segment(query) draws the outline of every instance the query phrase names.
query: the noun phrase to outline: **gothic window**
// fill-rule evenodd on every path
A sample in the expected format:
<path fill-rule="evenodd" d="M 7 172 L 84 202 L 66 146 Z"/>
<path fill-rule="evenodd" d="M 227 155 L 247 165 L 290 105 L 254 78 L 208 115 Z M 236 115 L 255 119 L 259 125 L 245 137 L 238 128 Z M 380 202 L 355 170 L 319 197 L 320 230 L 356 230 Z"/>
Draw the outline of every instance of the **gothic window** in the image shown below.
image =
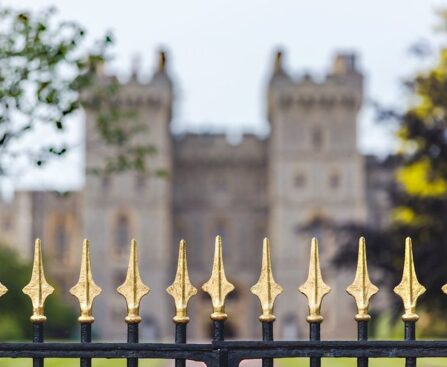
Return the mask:
<path fill-rule="evenodd" d="M 115 251 L 118 255 L 122 255 L 126 253 L 130 239 L 130 229 L 129 220 L 127 216 L 123 214 L 120 214 L 117 219 L 115 226 Z"/>
<path fill-rule="evenodd" d="M 295 187 L 300 188 L 304 187 L 306 184 L 306 177 L 303 173 L 299 173 L 295 176 L 294 181 L 294 183 Z"/>
<path fill-rule="evenodd" d="M 296 340 L 299 336 L 299 334 L 296 315 L 292 314 L 289 314 L 284 317 L 284 321 L 282 329 L 282 335 L 283 339 L 290 340 Z"/>
<path fill-rule="evenodd" d="M 158 336 L 158 326 L 156 320 L 152 317 L 148 315 L 144 315 L 143 318 L 145 322 L 142 323 L 140 327 L 141 329 L 141 338 L 148 341 L 153 341 L 157 340 Z"/>
<path fill-rule="evenodd" d="M 57 222 L 54 234 L 54 247 L 56 256 L 59 260 L 63 260 L 67 256 L 69 241 L 69 237 L 67 231 L 65 219 Z"/>
<path fill-rule="evenodd" d="M 312 131 L 312 145 L 315 150 L 321 150 L 323 143 L 323 136 L 321 128 L 317 127 L 315 127 Z"/>
<path fill-rule="evenodd" d="M 146 184 L 146 177 L 144 175 L 140 174 L 139 173 L 136 177 L 136 188 L 140 190 L 144 189 Z"/>
<path fill-rule="evenodd" d="M 108 190 L 110 188 L 111 184 L 111 180 L 110 176 L 106 175 L 105 175 L 101 177 L 101 185 L 103 190 Z"/>
<path fill-rule="evenodd" d="M 335 189 L 337 189 L 340 185 L 340 176 L 338 172 L 333 172 L 329 177 L 329 184 L 330 188 Z"/>

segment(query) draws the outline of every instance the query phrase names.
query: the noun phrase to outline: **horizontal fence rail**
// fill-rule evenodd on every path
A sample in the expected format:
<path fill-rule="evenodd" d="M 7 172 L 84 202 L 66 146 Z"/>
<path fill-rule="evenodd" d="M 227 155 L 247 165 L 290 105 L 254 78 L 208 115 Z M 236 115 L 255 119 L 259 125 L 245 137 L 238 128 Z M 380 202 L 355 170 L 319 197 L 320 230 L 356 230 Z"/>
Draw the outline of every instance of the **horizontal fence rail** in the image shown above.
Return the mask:
<path fill-rule="evenodd" d="M 44 325 L 46 321 L 44 305 L 46 299 L 55 289 L 45 280 L 40 239 L 36 241 L 31 281 L 24 287 L 23 292 L 30 297 L 33 309 L 30 319 L 33 327 L 33 343 L 0 343 L 0 358 L 32 358 L 34 367 L 43 367 L 45 358 L 79 358 L 81 367 L 90 367 L 93 358 L 114 358 L 127 359 L 127 367 L 137 367 L 139 359 L 164 359 L 175 360 L 175 367 L 184 367 L 187 359 L 202 362 L 211 367 L 234 367 L 246 359 L 262 359 L 262 367 L 272 367 L 275 358 L 309 358 L 309 367 L 321 367 L 321 358 L 357 358 L 357 367 L 368 367 L 369 358 L 405 358 L 405 367 L 415 367 L 417 358 L 447 357 L 447 341 L 415 341 L 415 329 L 418 318 L 416 307 L 418 297 L 426 291 L 418 281 L 413 260 L 411 238 L 406 238 L 404 269 L 401 283 L 393 290 L 403 300 L 404 341 L 368 341 L 368 323 L 371 318 L 368 312 L 369 300 L 380 290 L 370 281 L 367 268 L 365 239 L 360 237 L 356 275 L 353 282 L 346 290 L 354 299 L 357 307 L 355 318 L 357 323 L 358 339 L 350 341 L 320 341 L 320 328 L 324 318 L 320 312 L 322 300 L 331 289 L 323 280 L 320 265 L 317 239 L 312 239 L 311 246 L 308 279 L 297 289 L 307 297 L 309 312 L 307 318 L 309 325 L 309 341 L 274 341 L 273 334 L 274 315 L 273 308 L 275 300 L 284 290 L 273 278 L 269 240 L 264 239 L 261 271 L 258 282 L 251 288 L 251 292 L 259 298 L 262 312 L 260 316 L 260 341 L 224 341 L 225 321 L 228 317 L 225 311 L 225 299 L 235 288 L 226 278 L 223 261 L 221 237 L 217 235 L 211 276 L 201 289 L 210 295 L 212 305 L 213 337 L 209 343 L 197 344 L 187 342 L 187 326 L 189 319 L 187 308 L 190 298 L 197 294 L 197 290 L 191 283 L 188 273 L 185 241 L 180 241 L 177 271 L 174 281 L 166 290 L 173 298 L 176 310 L 173 319 L 175 326 L 173 343 L 139 343 L 139 324 L 142 320 L 139 314 L 140 300 L 151 291 L 140 277 L 136 242 L 132 239 L 127 276 L 123 284 L 117 288 L 117 292 L 124 297 L 127 307 L 127 314 L 124 319 L 127 324 L 127 343 L 92 343 L 93 301 L 101 293 L 101 289 L 93 280 L 90 258 L 89 241 L 83 240 L 81 268 L 78 282 L 69 292 L 78 299 L 80 307 L 80 343 L 69 342 L 49 343 L 44 342 Z M 7 288 L 0 283 L 0 297 L 7 292 Z M 447 285 L 441 289 L 447 294 Z"/>

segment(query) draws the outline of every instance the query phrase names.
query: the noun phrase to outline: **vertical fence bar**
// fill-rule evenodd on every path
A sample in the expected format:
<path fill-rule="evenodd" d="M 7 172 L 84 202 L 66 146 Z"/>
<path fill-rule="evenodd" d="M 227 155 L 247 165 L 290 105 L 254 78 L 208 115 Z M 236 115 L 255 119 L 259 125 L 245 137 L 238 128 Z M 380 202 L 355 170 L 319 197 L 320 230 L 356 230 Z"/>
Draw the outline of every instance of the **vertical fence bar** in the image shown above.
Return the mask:
<path fill-rule="evenodd" d="M 213 341 L 223 341 L 224 339 L 224 320 L 213 320 Z"/>
<path fill-rule="evenodd" d="M 273 277 L 271 261 L 270 244 L 268 238 L 264 238 L 263 243 L 263 250 L 261 270 L 258 282 L 250 289 L 252 293 L 258 297 L 261 303 L 262 313 L 259 318 L 262 325 L 262 337 L 263 341 L 273 341 L 273 323 L 275 319 L 273 312 L 274 303 L 277 296 L 282 293 L 283 289 L 280 285 L 276 283 Z M 262 361 L 262 367 L 273 367 L 273 358 L 264 358 Z"/>
<path fill-rule="evenodd" d="M 137 343 L 139 343 L 139 324 L 137 323 L 128 323 L 127 326 L 127 342 L 132 344 Z M 127 367 L 138 367 L 138 359 L 136 358 L 128 358 L 127 361 Z"/>
<path fill-rule="evenodd" d="M 310 336 L 309 337 L 310 341 L 320 341 L 320 323 L 314 322 L 310 322 L 309 325 Z M 319 357 L 311 357 L 310 360 L 310 367 L 320 367 L 321 365 L 321 358 Z"/>
<path fill-rule="evenodd" d="M 175 326 L 175 343 L 178 344 L 185 344 L 186 342 L 186 337 L 187 323 L 176 323 Z M 185 367 L 186 363 L 186 359 L 176 359 L 175 362 L 175 367 Z"/>
<path fill-rule="evenodd" d="M 80 326 L 80 333 L 81 333 L 80 337 L 81 343 L 90 343 L 91 341 L 91 323 L 81 323 Z M 80 361 L 80 367 L 91 367 L 91 358 L 81 358 Z"/>
<path fill-rule="evenodd" d="M 367 341 L 368 339 L 368 321 L 366 320 L 359 320 L 358 322 L 357 320 L 358 337 L 358 341 Z M 360 367 L 368 367 L 369 362 L 367 357 L 357 358 L 357 366 Z"/>
<path fill-rule="evenodd" d="M 405 312 L 402 316 L 402 320 L 404 321 L 404 337 L 406 341 L 411 341 L 415 340 L 415 324 L 419 317 L 416 312 L 416 308 L 417 300 L 426 290 L 424 286 L 420 284 L 417 278 L 413 257 L 412 244 L 411 238 L 407 237 L 405 244 L 405 252 L 403 273 L 401 282 L 394 288 L 394 292 L 402 299 Z M 405 367 L 416 367 L 416 358 L 406 358 Z"/>
<path fill-rule="evenodd" d="M 273 321 L 263 321 L 262 324 L 262 335 L 263 341 L 273 341 Z M 273 359 L 271 358 L 263 358 L 262 361 L 262 367 L 273 367 Z"/>
<path fill-rule="evenodd" d="M 405 321 L 405 329 L 404 336 L 406 341 L 414 341 L 415 339 L 415 321 Z M 410 357 L 406 358 L 405 365 L 405 367 L 416 367 L 416 358 Z"/>
<path fill-rule="evenodd" d="M 187 313 L 187 308 L 189 300 L 191 297 L 197 294 L 197 289 L 191 284 L 188 273 L 186 253 L 186 242 L 182 239 L 179 244 L 179 249 L 178 262 L 175 280 L 166 290 L 174 299 L 176 309 L 176 313 L 173 319 L 175 325 L 175 344 L 185 344 L 187 339 L 187 323 L 190 321 Z M 175 359 L 175 367 L 185 367 L 186 363 L 186 359 Z"/>
<path fill-rule="evenodd" d="M 33 324 L 33 343 L 43 343 L 44 341 L 44 336 L 43 332 L 44 328 L 44 324 L 40 322 L 39 323 L 35 322 Z M 44 359 L 40 357 L 36 357 L 34 358 L 33 359 L 33 367 L 43 367 L 44 365 Z"/>
<path fill-rule="evenodd" d="M 139 324 L 142 320 L 139 311 L 140 303 L 142 298 L 149 293 L 150 289 L 148 286 L 143 283 L 139 272 L 138 259 L 137 244 L 135 239 L 131 240 L 129 261 L 126 278 L 123 284 L 117 288 L 117 292 L 125 299 L 127 307 L 127 314 L 124 321 L 128 324 L 127 331 L 127 343 L 139 343 Z M 138 358 L 127 358 L 127 367 L 138 367 Z"/>

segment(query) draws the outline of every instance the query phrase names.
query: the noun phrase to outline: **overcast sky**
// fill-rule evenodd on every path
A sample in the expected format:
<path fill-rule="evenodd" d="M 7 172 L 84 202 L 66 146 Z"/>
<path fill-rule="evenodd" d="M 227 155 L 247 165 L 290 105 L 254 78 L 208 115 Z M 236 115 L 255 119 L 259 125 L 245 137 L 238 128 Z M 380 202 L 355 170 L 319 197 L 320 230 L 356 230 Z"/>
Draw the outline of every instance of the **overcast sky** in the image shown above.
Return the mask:
<path fill-rule="evenodd" d="M 377 0 L 373 1 L 345 0 L 332 1 L 324 0 L 232 0 L 220 1 L 198 0 L 176 1 L 171 0 L 155 1 L 128 0 L 124 1 L 61 0 L 57 1 L 37 0 L 8 0 L 1 3 L 18 7 L 38 9 L 44 6 L 56 5 L 61 19 L 76 20 L 85 26 L 91 39 L 98 38 L 108 30 L 112 30 L 116 37 L 114 70 L 124 76 L 128 74 L 134 55 L 140 55 L 142 72 L 147 74 L 153 69 L 155 51 L 161 46 L 169 51 L 169 64 L 175 83 L 178 99 L 175 114 L 175 125 L 183 129 L 201 129 L 211 126 L 220 130 L 243 130 L 258 131 L 266 124 L 264 96 L 266 79 L 272 64 L 273 51 L 279 46 L 286 51 L 286 65 L 292 74 L 308 71 L 324 75 L 336 50 L 353 50 L 359 55 L 361 67 L 366 76 L 366 97 L 388 103 L 404 105 L 407 101 L 399 81 L 420 66 L 408 53 L 409 47 L 417 41 L 433 38 L 433 29 L 436 22 L 435 11 L 441 7 L 443 1 L 425 0 Z M 42 172 L 29 172 L 21 178 L 22 186 L 47 189 L 57 186 L 66 188 L 82 186 L 82 147 L 63 162 L 55 163 Z M 374 125 L 371 111 L 365 108 L 360 116 L 359 147 L 361 151 L 383 154 L 391 148 L 389 132 Z M 75 118 L 71 132 L 74 139 L 80 139 L 83 132 Z"/>

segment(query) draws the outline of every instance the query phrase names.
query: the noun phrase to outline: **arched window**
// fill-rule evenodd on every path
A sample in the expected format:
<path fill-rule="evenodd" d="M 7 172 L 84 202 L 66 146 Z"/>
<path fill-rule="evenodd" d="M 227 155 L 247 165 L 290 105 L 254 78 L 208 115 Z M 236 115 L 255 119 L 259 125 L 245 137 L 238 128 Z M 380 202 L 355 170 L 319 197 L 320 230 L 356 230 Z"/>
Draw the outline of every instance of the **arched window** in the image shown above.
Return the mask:
<path fill-rule="evenodd" d="M 56 227 L 54 233 L 54 248 L 56 257 L 60 260 L 66 259 L 68 255 L 69 237 L 66 225 L 66 221 L 63 219 L 56 223 Z"/>
<path fill-rule="evenodd" d="M 329 185 L 331 189 L 337 189 L 340 185 L 340 174 L 337 172 L 332 172 L 329 178 Z"/>
<path fill-rule="evenodd" d="M 321 150 L 323 143 L 323 136 L 322 131 L 320 127 L 314 127 L 312 131 L 312 145 L 315 150 Z"/>
<path fill-rule="evenodd" d="M 126 253 L 126 249 L 128 248 L 128 244 L 130 240 L 130 231 L 129 220 L 127 216 L 121 213 L 116 220 L 115 229 L 115 252 L 120 255 Z"/>
<path fill-rule="evenodd" d="M 299 335 L 299 332 L 296 315 L 292 314 L 289 314 L 284 317 L 284 321 L 282 329 L 282 335 L 283 339 L 288 340 L 294 340 L 298 339 Z"/>

